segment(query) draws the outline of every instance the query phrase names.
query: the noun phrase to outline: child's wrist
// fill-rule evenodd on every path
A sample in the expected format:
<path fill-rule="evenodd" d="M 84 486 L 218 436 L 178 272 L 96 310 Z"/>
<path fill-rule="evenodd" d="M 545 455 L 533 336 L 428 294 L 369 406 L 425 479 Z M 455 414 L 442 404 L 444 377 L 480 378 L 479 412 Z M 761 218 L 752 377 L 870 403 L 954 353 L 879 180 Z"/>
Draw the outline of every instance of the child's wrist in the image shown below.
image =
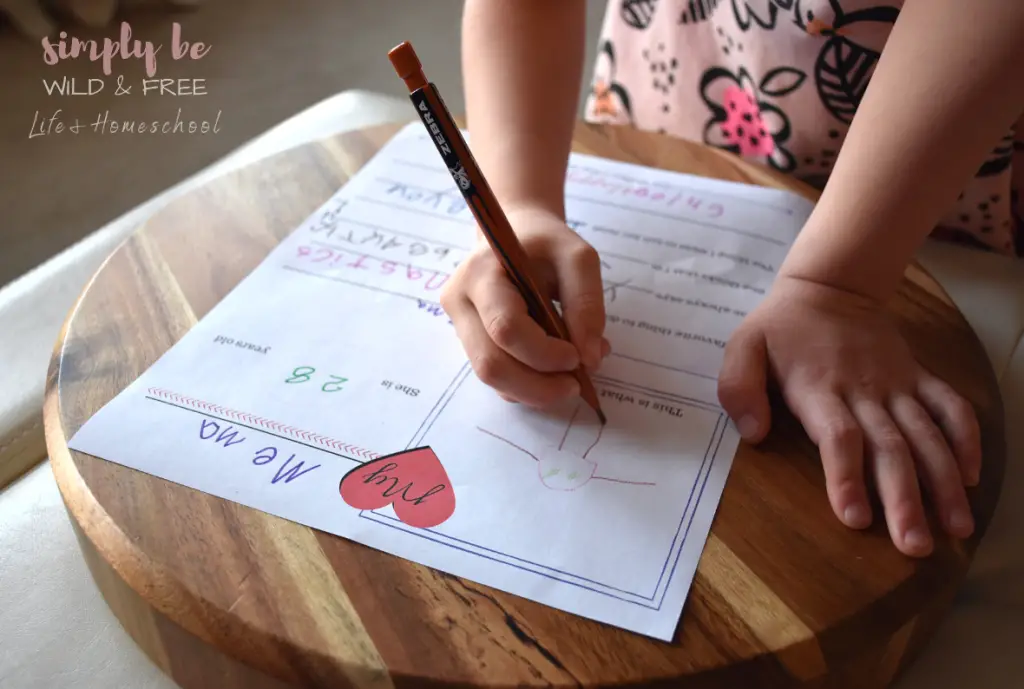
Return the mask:
<path fill-rule="evenodd" d="M 855 228 L 837 223 L 829 227 L 819 226 L 812 221 L 804 229 L 779 269 L 778 276 L 814 282 L 880 302 L 886 302 L 894 295 L 912 258 L 903 246 L 871 239 L 872 233 L 859 231 Z"/>
<path fill-rule="evenodd" d="M 777 276 L 779 280 L 813 283 L 851 294 L 878 303 L 886 303 L 896 291 L 892 281 L 898 286 L 898 281 L 880 280 L 873 280 L 853 270 L 838 266 L 807 266 L 797 265 L 780 270 Z"/>
<path fill-rule="evenodd" d="M 516 199 L 513 203 L 501 199 L 501 207 L 514 231 L 520 235 L 526 230 L 538 227 L 565 226 L 565 221 L 564 203 L 558 203 L 546 198 L 537 198 L 532 197 Z M 478 226 L 475 234 L 477 243 L 487 243 L 487 240 Z"/>

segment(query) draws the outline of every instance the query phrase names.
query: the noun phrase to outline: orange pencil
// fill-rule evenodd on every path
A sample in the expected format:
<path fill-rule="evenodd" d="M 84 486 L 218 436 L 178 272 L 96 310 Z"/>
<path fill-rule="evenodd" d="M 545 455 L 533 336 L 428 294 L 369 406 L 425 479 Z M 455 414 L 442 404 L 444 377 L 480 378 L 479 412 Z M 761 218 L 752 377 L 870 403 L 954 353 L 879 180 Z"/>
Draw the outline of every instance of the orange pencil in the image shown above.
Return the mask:
<path fill-rule="evenodd" d="M 544 297 L 529 269 L 528 258 L 506 216 L 473 157 L 459 129 L 434 84 L 427 81 L 417 55 L 410 42 L 404 42 L 389 51 L 389 58 L 399 77 L 403 79 L 410 93 L 410 98 L 442 158 L 495 254 L 525 301 L 531 316 L 549 335 L 570 341 L 568 329 L 550 300 Z M 580 385 L 581 396 L 595 411 L 602 424 L 607 422 L 600 405 L 596 389 L 581 365 L 574 373 Z"/>

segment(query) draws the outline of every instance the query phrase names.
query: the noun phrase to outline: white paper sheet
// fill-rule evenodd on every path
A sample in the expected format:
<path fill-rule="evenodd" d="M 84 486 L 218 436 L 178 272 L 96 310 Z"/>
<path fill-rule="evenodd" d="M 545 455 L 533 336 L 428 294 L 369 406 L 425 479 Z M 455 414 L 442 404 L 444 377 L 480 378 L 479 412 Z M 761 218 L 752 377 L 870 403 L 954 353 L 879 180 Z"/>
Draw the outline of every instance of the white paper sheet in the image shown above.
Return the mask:
<path fill-rule="evenodd" d="M 738 444 L 738 436 L 717 403 L 715 381 L 725 342 L 743 315 L 761 299 L 811 206 L 803 199 L 781 192 L 681 175 L 574 154 L 566 187 L 570 224 L 601 253 L 612 353 L 594 379 L 610 423 L 602 429 L 581 400 L 546 415 L 504 402 L 475 377 L 437 295 L 473 240 L 475 222 L 419 123 L 413 123 L 387 144 L 348 184 L 312 215 L 163 357 L 83 426 L 70 447 L 578 615 L 665 640 L 672 638 Z M 385 495 L 403 505 L 355 509 L 343 497 Z M 369 461 L 425 446 L 440 460 L 444 473 L 421 471 L 432 463 L 421 451 L 370 465 Z M 454 512 L 435 526 L 414 525 L 425 517 L 444 516 L 454 496 Z"/>

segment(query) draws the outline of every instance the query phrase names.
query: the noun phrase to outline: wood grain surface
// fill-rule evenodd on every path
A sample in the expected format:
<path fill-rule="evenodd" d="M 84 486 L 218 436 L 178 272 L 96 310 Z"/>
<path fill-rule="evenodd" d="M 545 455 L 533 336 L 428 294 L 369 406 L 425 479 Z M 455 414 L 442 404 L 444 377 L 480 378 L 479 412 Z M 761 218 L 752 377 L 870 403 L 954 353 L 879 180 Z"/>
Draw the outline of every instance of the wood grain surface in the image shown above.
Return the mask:
<path fill-rule="evenodd" d="M 680 685 L 691 688 L 832 687 L 864 689 L 888 686 L 931 636 L 958 588 L 995 507 L 1005 462 L 1001 402 L 993 373 L 978 340 L 943 291 L 922 270 L 912 267 L 892 308 L 921 361 L 975 404 L 983 429 L 984 461 L 981 484 L 970 493 L 978 530 L 967 542 L 939 541 L 933 557 L 915 561 L 896 552 L 880 520 L 865 533 L 845 529 L 830 511 L 818 454 L 793 418 L 777 407 L 775 430 L 759 448 L 740 447 L 675 637 L 667 644 L 565 613 L 418 565 L 325 533 L 68 449 L 65 442 L 84 421 L 146 369 L 262 260 L 271 248 L 336 191 L 400 127 L 388 125 L 297 148 L 220 179 L 169 205 L 115 252 L 86 288 L 60 334 L 49 373 L 45 411 L 48 449 L 57 480 L 91 571 L 111 608 L 147 654 L 183 687 L 459 687 Z M 717 178 L 811 191 L 726 153 L 627 129 L 580 125 L 574 142 L 576 151 Z"/>

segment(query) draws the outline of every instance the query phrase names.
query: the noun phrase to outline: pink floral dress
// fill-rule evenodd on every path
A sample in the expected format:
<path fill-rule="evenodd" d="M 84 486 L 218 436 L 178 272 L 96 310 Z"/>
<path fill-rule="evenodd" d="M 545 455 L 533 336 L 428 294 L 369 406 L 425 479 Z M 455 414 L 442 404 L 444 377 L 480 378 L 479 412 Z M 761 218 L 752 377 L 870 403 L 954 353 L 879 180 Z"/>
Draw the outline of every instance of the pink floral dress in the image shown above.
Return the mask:
<path fill-rule="evenodd" d="M 625 124 L 719 147 L 802 179 L 820 189 L 827 178 L 901 6 L 901 2 L 876 3 L 871 0 L 610 0 L 603 26 L 597 63 L 586 105 L 586 119 L 593 122 Z M 934 235 L 1011 255 L 1024 255 L 1024 211 L 1017 202 L 1024 182 L 1024 117 L 999 140 Z"/>

